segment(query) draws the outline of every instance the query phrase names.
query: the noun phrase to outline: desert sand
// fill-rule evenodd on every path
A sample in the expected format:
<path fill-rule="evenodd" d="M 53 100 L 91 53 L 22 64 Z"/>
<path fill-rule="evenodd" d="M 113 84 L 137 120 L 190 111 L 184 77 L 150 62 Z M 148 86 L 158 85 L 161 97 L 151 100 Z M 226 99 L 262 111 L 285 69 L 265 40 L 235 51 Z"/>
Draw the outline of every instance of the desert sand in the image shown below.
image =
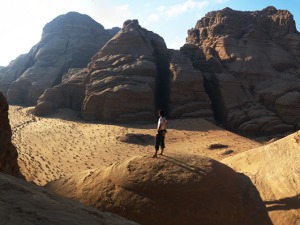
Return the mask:
<path fill-rule="evenodd" d="M 116 125 L 84 122 L 78 117 L 78 113 L 68 109 L 63 109 L 58 111 L 53 116 L 46 118 L 33 116 L 31 113 L 32 108 L 26 108 L 19 106 L 10 106 L 9 115 L 11 125 L 13 133 L 13 144 L 16 146 L 19 153 L 19 164 L 22 173 L 28 181 L 31 181 L 38 185 L 42 186 L 51 181 L 79 172 L 90 169 L 103 168 L 117 162 L 122 162 L 135 156 L 151 155 L 154 153 L 154 137 L 156 133 L 156 121 L 152 124 Z M 191 154 L 207 156 L 217 160 L 221 160 L 229 156 L 237 154 L 262 145 L 260 142 L 248 139 L 223 129 L 203 119 L 198 118 L 196 119 L 189 119 L 169 120 L 168 133 L 167 132 L 165 154 L 173 153 L 180 154 Z M 152 141 L 142 144 L 132 144 L 120 141 L 119 138 L 127 134 L 150 135 L 153 137 Z M 219 144 L 226 145 L 229 147 L 217 149 L 208 149 L 212 144 Z"/>
<path fill-rule="evenodd" d="M 45 187 L 50 190 L 62 196 L 67 197 L 93 207 L 119 215 L 143 225 L 251 225 L 255 224 L 264 225 L 272 225 L 267 210 L 256 188 L 250 179 L 219 162 L 207 157 L 187 154 L 183 155 L 169 153 L 156 159 L 149 156 L 137 156 L 121 163 L 117 163 L 104 169 L 89 170 L 75 174 L 71 176 L 48 183 Z"/>
<path fill-rule="evenodd" d="M 300 131 L 299 131 L 290 135 L 275 142 L 242 153 L 238 155 L 227 158 L 221 161 L 239 172 L 243 173 L 249 177 L 255 185 L 259 191 L 261 196 L 265 203 L 269 212 L 270 217 L 274 225 L 296 225 L 300 224 L 300 184 L 299 175 L 300 167 L 299 163 L 300 159 Z"/>
<path fill-rule="evenodd" d="M 111 213 L 101 211 L 81 204 L 75 201 L 58 196 L 46 190 L 45 188 L 36 186 L 25 181 L 11 176 L 0 173 L 0 219 L 1 217 L 0 224 L 3 225 L 57 225 L 67 225 L 65 224 L 80 225 L 84 224 L 93 225 L 97 225 L 101 224 L 110 225 L 138 225 L 135 223 L 127 220 Z"/>

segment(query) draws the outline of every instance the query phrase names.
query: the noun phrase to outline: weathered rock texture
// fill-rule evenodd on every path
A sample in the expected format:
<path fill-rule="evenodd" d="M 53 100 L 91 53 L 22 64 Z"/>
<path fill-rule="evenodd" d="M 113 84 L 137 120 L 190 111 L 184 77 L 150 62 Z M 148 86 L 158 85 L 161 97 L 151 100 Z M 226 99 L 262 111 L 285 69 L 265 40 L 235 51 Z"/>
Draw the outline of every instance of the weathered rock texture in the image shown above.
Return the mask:
<path fill-rule="evenodd" d="M 91 62 L 88 66 L 89 73 L 88 84 L 82 110 L 83 117 L 87 120 L 95 120 L 125 122 L 132 120 L 137 121 L 150 120 L 154 117 L 155 105 L 159 105 L 158 100 L 166 104 L 166 99 L 160 99 L 155 95 L 156 91 L 156 79 L 160 79 L 167 87 L 169 81 L 168 64 L 167 65 L 168 52 L 164 40 L 159 36 L 142 28 L 136 20 L 130 20 L 125 22 L 122 30 L 109 41 L 98 53 L 94 55 Z"/>
<path fill-rule="evenodd" d="M 93 57 L 87 68 L 88 75 L 77 84 L 81 87 L 79 92 L 73 91 L 74 87 L 73 78 L 67 79 L 60 85 L 51 89 L 46 90 L 39 100 L 34 112 L 38 115 L 45 115 L 52 112 L 57 108 L 68 107 L 78 110 L 78 107 L 71 106 L 68 102 L 72 99 L 78 103 L 82 101 L 83 85 L 85 86 L 84 100 L 82 104 L 82 115 L 84 119 L 89 120 L 111 121 L 116 122 L 140 122 L 151 121 L 155 118 L 157 109 L 164 109 L 170 117 L 174 118 L 185 117 L 198 117 L 213 118 L 213 114 L 210 101 L 204 90 L 202 74 L 193 67 L 191 60 L 184 56 L 178 51 L 168 50 L 163 39 L 158 35 L 141 27 L 137 20 L 129 20 L 124 23 L 123 28 L 96 54 Z M 59 102 L 56 98 L 60 98 Z"/>
<path fill-rule="evenodd" d="M 222 162 L 232 167 L 238 172 L 246 174 L 256 186 L 259 191 L 261 196 L 265 203 L 269 212 L 270 217 L 274 225 L 281 225 L 283 224 L 296 225 L 300 223 L 300 184 L 299 175 L 300 167 L 299 163 L 300 157 L 300 131 L 297 132 L 282 139 L 267 145 L 224 159 Z"/>
<path fill-rule="evenodd" d="M 73 12 L 59 16 L 45 26 L 43 30 L 41 41 L 31 49 L 29 53 L 22 55 L 10 63 L 9 66 L 1 70 L 0 75 L 0 90 L 7 95 L 9 103 L 17 103 L 36 104 L 38 98 L 46 89 L 54 86 L 60 83 L 63 74 L 67 72 L 69 68 L 86 67 L 91 58 L 112 36 L 109 32 L 104 29 L 101 25 L 88 16 Z"/>
<path fill-rule="evenodd" d="M 62 78 L 62 83 L 52 88 L 47 89 L 40 97 L 35 108 L 35 114 L 39 116 L 43 116 L 48 115 L 52 113 L 57 109 L 62 108 L 70 108 L 75 110 L 80 111 L 85 95 L 85 84 L 84 80 L 86 79 L 87 75 L 87 69 L 81 68 L 76 68 L 78 69 L 73 68 L 68 71 Z"/>
<path fill-rule="evenodd" d="M 278 10 L 273 7 L 269 7 L 261 11 L 247 12 L 235 11 L 229 8 L 208 13 L 196 24 L 195 28 L 189 30 L 186 44 L 181 48 L 181 52 L 191 58 L 195 67 L 203 72 L 205 79 L 205 88 L 211 99 L 217 121 L 224 124 L 229 128 L 244 134 L 253 135 L 280 133 L 293 130 L 296 126 L 299 130 L 300 112 L 300 36 L 297 30 L 292 16 L 288 11 Z"/>
<path fill-rule="evenodd" d="M 171 55 L 170 68 L 172 78 L 170 88 L 170 110 L 171 110 L 170 114 L 171 118 L 179 118 L 202 117 L 208 119 L 212 119 L 214 116 L 213 112 L 211 108 L 211 103 L 209 98 L 204 89 L 204 80 L 201 71 L 197 70 L 193 67 L 192 61 L 179 52 L 180 51 L 170 50 Z"/>
<path fill-rule="evenodd" d="M 86 171 L 73 176 L 49 183 L 46 187 L 64 196 L 76 199 L 85 204 L 107 211 L 113 212 L 145 225 L 163 224 L 168 225 L 180 224 L 184 225 L 205 224 L 227 224 L 234 225 L 271 224 L 265 207 L 255 187 L 246 176 L 237 173 L 227 166 L 209 158 L 198 156 L 185 156 L 172 155 L 159 158 L 135 157 L 123 163 L 113 165 L 105 169 L 98 169 Z"/>
<path fill-rule="evenodd" d="M 12 143 L 11 141 L 12 133 L 8 117 L 8 105 L 2 93 L 0 91 L 0 172 L 4 173 L 18 177 L 20 177 L 19 167 L 17 163 L 17 159 L 18 155 L 17 151 L 15 147 Z"/>
<path fill-rule="evenodd" d="M 113 214 L 105 212 L 105 213 L 95 209 L 83 205 L 77 202 L 60 197 L 50 192 L 45 189 L 26 182 L 22 180 L 6 175 L 0 173 L 0 220 L 0 224 L 7 225 L 41 225 L 39 224 L 48 225 L 66 225 L 64 224 L 81 225 L 85 224 L 94 225 L 137 225 L 136 223 L 132 222 Z"/>

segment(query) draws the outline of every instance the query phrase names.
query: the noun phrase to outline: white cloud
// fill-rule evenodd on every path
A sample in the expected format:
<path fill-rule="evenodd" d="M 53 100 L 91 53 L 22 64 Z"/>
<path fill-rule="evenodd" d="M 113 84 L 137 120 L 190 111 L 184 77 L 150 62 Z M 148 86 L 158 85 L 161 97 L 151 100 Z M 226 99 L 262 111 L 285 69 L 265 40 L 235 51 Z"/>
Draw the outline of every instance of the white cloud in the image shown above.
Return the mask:
<path fill-rule="evenodd" d="M 99 22 L 106 28 L 108 28 L 116 26 L 122 27 L 123 22 L 129 19 L 135 19 L 137 15 L 133 13 L 131 8 L 129 4 L 113 4 L 110 2 L 105 1 L 101 4 L 100 4 L 96 2 L 95 5 L 93 13 L 89 13 L 90 16 L 94 19 Z"/>
<path fill-rule="evenodd" d="M 167 8 L 163 5 L 157 8 L 158 13 L 159 12 L 165 12 L 163 11 Z"/>
<path fill-rule="evenodd" d="M 147 19 L 149 21 L 154 22 L 158 22 L 160 18 L 160 15 L 157 13 L 153 13 L 149 15 Z"/>
<path fill-rule="evenodd" d="M 120 5 L 116 7 L 115 12 L 120 13 L 128 12 L 129 8 L 129 5 L 127 4 L 123 4 L 125 5 Z"/>
<path fill-rule="evenodd" d="M 175 40 L 169 43 L 168 46 L 169 49 L 180 49 L 180 47 L 182 47 L 185 43 L 184 39 L 182 40 Z"/>
<path fill-rule="evenodd" d="M 216 3 L 220 4 L 228 2 L 230 0 L 215 0 Z"/>
<path fill-rule="evenodd" d="M 201 10 L 207 6 L 208 4 L 209 6 L 209 1 L 200 1 L 188 0 L 182 3 L 183 4 L 178 4 L 170 6 L 168 9 L 166 9 L 167 16 L 170 18 L 179 16 L 179 15 L 191 10 L 193 11 L 196 10 Z"/>

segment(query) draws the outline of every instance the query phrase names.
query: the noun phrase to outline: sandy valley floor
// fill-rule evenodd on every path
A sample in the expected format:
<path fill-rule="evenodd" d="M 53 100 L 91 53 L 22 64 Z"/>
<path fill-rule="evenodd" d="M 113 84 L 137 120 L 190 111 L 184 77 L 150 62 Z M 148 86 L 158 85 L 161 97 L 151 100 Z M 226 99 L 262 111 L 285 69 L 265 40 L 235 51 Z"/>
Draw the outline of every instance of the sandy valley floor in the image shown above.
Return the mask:
<path fill-rule="evenodd" d="M 150 158 L 154 151 L 154 140 L 156 124 L 116 125 L 89 123 L 79 120 L 76 113 L 70 110 L 66 109 L 58 111 L 54 116 L 46 118 L 36 117 L 30 113 L 31 108 L 23 108 L 19 106 L 10 106 L 9 116 L 11 125 L 13 132 L 13 142 L 17 148 L 19 153 L 19 164 L 21 168 L 21 172 L 25 175 L 26 179 L 39 185 L 43 185 L 52 180 L 85 170 L 90 169 L 105 167 L 117 162 L 119 162 L 137 155 L 149 155 Z M 202 119 L 184 119 L 180 120 L 170 120 L 166 140 L 166 147 L 165 154 L 172 153 L 187 154 L 185 153 L 205 155 L 218 160 L 260 146 L 260 143 L 237 135 L 228 131 L 222 129 Z M 153 140 L 143 145 L 125 143 L 120 141 L 118 138 L 127 134 L 141 134 L 153 136 Z M 219 144 L 228 145 L 228 148 L 210 150 L 209 146 L 213 144 Z M 227 150 L 232 150 L 230 154 L 226 154 Z"/>

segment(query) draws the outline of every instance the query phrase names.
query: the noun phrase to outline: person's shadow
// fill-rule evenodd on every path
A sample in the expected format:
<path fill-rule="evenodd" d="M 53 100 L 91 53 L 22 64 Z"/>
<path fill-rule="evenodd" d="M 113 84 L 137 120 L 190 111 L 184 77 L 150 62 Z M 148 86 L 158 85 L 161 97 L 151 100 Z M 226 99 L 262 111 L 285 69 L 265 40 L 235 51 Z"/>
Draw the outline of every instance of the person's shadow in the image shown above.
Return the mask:
<path fill-rule="evenodd" d="M 289 197 L 285 198 L 276 200 L 268 201 L 263 202 L 265 203 L 268 211 L 284 210 L 299 209 L 300 209 L 300 195 L 295 195 L 297 196 Z"/>

